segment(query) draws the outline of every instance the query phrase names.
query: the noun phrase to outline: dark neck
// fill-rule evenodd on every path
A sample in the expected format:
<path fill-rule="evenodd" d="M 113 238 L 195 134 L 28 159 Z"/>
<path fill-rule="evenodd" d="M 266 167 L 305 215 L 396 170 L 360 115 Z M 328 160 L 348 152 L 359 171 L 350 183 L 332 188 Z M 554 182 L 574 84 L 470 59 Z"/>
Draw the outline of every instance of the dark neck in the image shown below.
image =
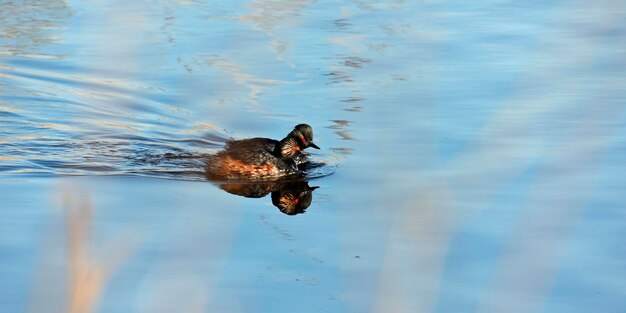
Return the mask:
<path fill-rule="evenodd" d="M 299 144 L 295 134 L 290 133 L 290 134 L 279 142 L 276 146 L 274 151 L 274 155 L 278 157 L 287 158 L 292 158 L 297 155 L 300 150 Z"/>

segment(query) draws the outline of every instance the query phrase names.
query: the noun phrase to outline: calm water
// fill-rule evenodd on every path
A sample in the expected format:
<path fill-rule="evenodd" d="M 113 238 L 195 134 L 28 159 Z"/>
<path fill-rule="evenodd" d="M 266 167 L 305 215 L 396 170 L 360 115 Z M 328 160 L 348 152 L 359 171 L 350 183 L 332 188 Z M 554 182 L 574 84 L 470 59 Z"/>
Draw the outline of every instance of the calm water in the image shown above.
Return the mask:
<path fill-rule="evenodd" d="M 0 312 L 624 312 L 626 308 L 626 175 L 626 7 L 621 1 L 587 1 L 446 3 L 433 1 L 311 1 L 307 0 L 199 1 L 0 1 L 0 265 Z M 229 138 L 261 137 L 281 138 L 301 121 L 312 125 L 320 148 L 311 157 L 323 165 L 311 171 L 305 184 L 250 186 L 221 186 L 203 179 L 202 158 L 219 150 Z M 305 190 L 312 202 L 303 214 L 287 215 L 274 206 L 275 197 Z"/>

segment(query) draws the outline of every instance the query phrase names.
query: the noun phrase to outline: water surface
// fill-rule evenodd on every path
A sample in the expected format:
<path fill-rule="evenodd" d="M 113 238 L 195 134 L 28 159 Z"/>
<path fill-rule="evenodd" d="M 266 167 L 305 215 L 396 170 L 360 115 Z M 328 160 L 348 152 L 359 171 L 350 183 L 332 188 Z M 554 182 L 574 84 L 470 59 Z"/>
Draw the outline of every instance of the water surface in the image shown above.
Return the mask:
<path fill-rule="evenodd" d="M 625 7 L 619 2 L 554 1 L 517 3 L 498 1 L 462 4 L 425 1 L 296 1 L 262 0 L 230 2 L 179 1 L 3 1 L 0 10 L 0 215 L 0 301 L 7 312 L 558 312 L 622 312 L 626 304 L 626 253 L 620 240 L 626 235 L 624 159 L 626 148 Z M 202 158 L 216 152 L 231 138 L 264 137 L 280 139 L 301 122 L 312 124 L 320 151 L 311 156 L 325 165 L 308 177 L 311 204 L 293 216 L 274 206 L 275 192 L 305 188 L 299 183 L 289 186 L 221 186 L 203 179 Z"/>

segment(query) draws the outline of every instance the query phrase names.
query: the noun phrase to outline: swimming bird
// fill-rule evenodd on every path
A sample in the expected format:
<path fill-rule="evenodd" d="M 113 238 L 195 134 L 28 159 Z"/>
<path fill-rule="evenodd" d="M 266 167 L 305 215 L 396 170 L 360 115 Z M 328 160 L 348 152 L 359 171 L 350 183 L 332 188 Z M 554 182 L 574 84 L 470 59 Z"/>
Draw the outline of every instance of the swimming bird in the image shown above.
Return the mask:
<path fill-rule="evenodd" d="M 267 138 L 254 138 L 239 140 L 234 140 L 227 142 L 223 150 L 208 158 L 206 164 L 206 173 L 208 178 L 212 180 L 265 181 L 291 176 L 296 176 L 302 173 L 301 168 L 306 166 L 308 159 L 303 150 L 310 147 L 320 149 L 313 141 L 313 131 L 311 126 L 307 124 L 299 124 L 280 141 Z"/>

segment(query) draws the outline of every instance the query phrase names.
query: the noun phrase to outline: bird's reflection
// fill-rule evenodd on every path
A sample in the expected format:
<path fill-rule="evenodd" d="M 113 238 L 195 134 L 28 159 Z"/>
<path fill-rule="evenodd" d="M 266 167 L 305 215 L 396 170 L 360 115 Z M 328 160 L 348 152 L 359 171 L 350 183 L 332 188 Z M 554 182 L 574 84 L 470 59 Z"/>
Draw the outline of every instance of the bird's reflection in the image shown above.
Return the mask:
<path fill-rule="evenodd" d="M 307 181 L 287 181 L 285 182 L 257 183 L 228 183 L 220 184 L 219 187 L 229 193 L 250 198 L 261 198 L 266 196 L 271 193 L 272 204 L 278 208 L 283 213 L 289 215 L 294 215 L 302 213 L 309 207 L 312 201 L 312 191 L 320 187 L 316 186 L 310 187 Z"/>

